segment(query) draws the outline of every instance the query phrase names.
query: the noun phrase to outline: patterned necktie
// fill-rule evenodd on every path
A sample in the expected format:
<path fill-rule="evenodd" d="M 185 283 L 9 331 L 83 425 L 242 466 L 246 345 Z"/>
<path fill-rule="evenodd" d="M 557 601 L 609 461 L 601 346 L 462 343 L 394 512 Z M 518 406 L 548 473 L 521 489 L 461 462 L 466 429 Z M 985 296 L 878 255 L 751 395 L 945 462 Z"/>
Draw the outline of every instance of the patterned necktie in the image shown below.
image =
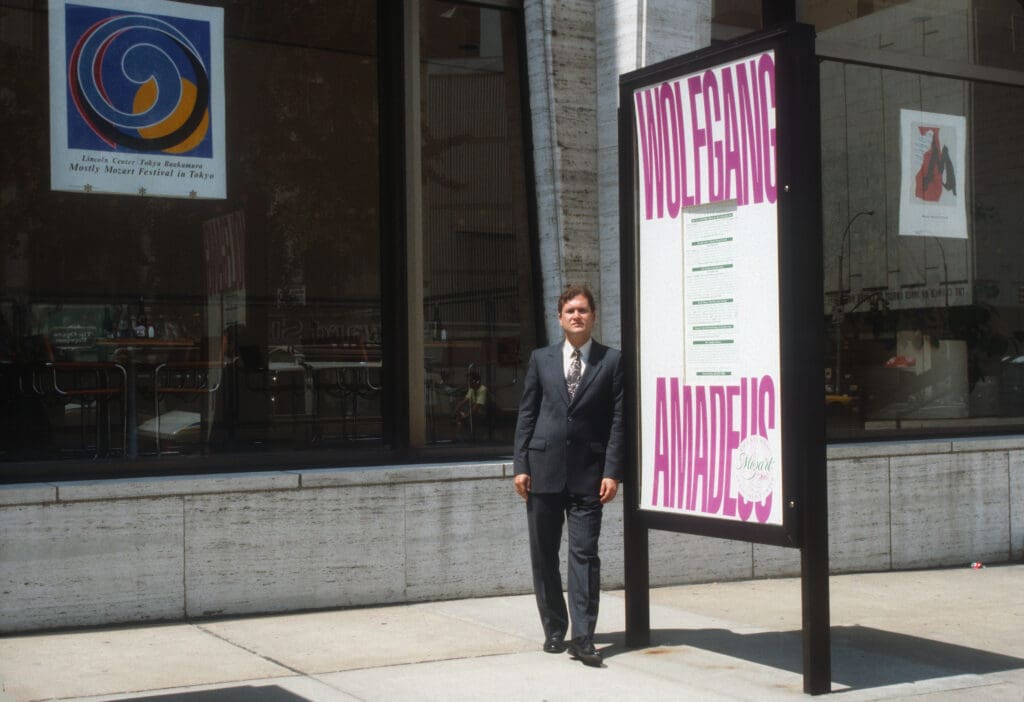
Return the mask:
<path fill-rule="evenodd" d="M 579 349 L 574 349 L 572 354 L 568 373 L 566 377 L 567 390 L 570 401 L 572 401 L 580 383 L 581 375 L 581 355 Z"/>

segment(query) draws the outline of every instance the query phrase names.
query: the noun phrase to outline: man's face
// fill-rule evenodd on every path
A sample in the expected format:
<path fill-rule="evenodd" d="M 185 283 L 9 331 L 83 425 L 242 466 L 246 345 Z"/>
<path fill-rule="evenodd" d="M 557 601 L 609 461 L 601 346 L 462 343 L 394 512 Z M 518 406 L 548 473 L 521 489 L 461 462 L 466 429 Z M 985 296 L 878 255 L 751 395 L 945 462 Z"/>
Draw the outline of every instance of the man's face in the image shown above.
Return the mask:
<path fill-rule="evenodd" d="M 590 338 L 596 315 L 590 307 L 588 300 L 584 295 L 579 295 L 566 302 L 559 314 L 559 321 L 561 326 L 570 342 L 577 346 L 582 345 Z"/>

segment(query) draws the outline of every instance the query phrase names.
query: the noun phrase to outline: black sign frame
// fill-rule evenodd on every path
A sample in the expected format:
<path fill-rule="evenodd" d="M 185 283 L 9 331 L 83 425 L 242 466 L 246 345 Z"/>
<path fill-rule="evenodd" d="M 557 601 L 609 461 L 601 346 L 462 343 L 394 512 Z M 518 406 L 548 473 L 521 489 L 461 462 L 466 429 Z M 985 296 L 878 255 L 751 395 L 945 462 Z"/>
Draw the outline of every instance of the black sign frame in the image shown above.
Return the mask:
<path fill-rule="evenodd" d="M 808 474 L 824 469 L 823 356 L 822 271 L 819 98 L 813 29 L 805 25 L 791 24 L 676 58 L 621 76 L 619 126 L 623 349 L 630 364 L 627 369 L 633 390 L 627 399 L 631 437 L 639 437 L 639 332 L 644 312 L 638 308 L 639 197 L 637 144 L 634 91 L 771 50 L 775 53 L 778 245 L 780 318 L 780 379 L 783 471 L 782 526 L 641 509 L 637 489 L 628 504 L 645 527 L 797 548 L 804 544 L 803 511 L 809 506 L 805 486 Z M 633 484 L 638 487 L 641 475 L 639 446 L 632 444 Z"/>
<path fill-rule="evenodd" d="M 678 532 L 801 549 L 804 676 L 805 693 L 829 693 L 831 672 L 828 582 L 828 527 L 823 363 L 824 353 L 823 276 L 819 73 L 813 26 L 790 22 L 669 60 L 620 76 L 619 111 L 619 172 L 622 315 L 622 338 L 628 384 L 626 416 L 632 469 L 625 488 L 624 526 L 627 646 L 644 646 L 650 643 L 648 530 L 652 529 Z M 769 50 L 775 53 L 777 223 L 781 421 L 782 431 L 782 524 L 761 524 L 641 508 L 639 345 L 642 310 L 638 308 L 639 195 L 635 91 L 761 54 Z"/>

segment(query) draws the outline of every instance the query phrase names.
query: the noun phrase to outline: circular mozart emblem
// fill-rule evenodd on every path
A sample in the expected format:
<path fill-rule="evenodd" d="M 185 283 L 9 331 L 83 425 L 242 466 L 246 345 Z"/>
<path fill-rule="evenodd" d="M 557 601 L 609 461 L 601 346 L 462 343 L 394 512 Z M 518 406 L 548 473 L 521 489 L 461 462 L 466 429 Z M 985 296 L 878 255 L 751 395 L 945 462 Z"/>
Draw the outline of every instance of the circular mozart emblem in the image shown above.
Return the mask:
<path fill-rule="evenodd" d="M 752 435 L 743 440 L 738 447 L 733 462 L 733 481 L 740 496 L 750 502 L 760 503 L 774 490 L 776 471 L 776 463 L 768 440 L 758 435 Z"/>

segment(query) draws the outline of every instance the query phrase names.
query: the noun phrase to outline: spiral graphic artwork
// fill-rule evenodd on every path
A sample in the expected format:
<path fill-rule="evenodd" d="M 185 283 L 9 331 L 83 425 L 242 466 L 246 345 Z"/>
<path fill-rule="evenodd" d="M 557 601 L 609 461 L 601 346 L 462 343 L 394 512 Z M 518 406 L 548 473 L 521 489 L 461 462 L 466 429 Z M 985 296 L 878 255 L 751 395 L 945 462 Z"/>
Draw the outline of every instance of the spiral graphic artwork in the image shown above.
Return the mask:
<path fill-rule="evenodd" d="M 203 30 L 202 23 L 150 15 L 114 13 L 102 18 L 81 16 L 73 23 L 69 5 L 68 32 L 69 146 L 152 153 L 210 156 L 210 90 L 209 61 L 195 35 Z M 79 119 L 77 131 L 72 122 L 76 115 Z M 191 29 L 192 38 L 182 29 Z"/>

